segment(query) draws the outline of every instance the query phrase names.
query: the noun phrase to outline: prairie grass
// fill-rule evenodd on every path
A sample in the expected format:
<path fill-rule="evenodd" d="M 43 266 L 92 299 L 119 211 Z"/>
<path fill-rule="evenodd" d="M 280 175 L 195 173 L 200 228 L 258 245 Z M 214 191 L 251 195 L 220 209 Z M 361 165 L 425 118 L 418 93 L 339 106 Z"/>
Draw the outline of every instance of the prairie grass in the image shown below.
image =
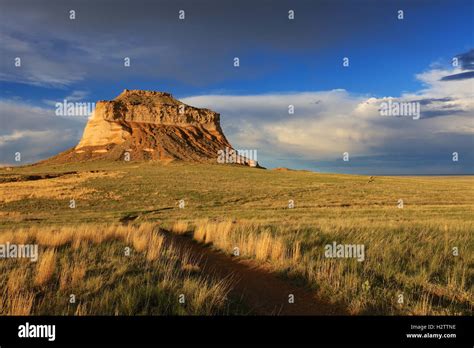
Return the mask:
<path fill-rule="evenodd" d="M 164 237 L 162 235 L 152 234 L 150 238 L 149 239 L 146 253 L 146 257 L 148 261 L 152 261 L 157 259 L 161 254 L 161 250 L 163 246 L 164 241 Z"/>
<path fill-rule="evenodd" d="M 90 179 L 106 176 L 115 176 L 115 174 L 101 173 L 83 173 L 79 175 L 71 176 L 72 175 L 57 178 L 31 181 L 19 181 L 0 186 L 0 202 L 8 203 L 27 198 L 68 199 L 76 198 L 87 199 L 97 190 L 91 188 L 81 187 L 80 185 Z"/>
<path fill-rule="evenodd" d="M 299 243 L 295 243 L 290 250 L 288 249 L 284 240 L 271 234 L 270 229 L 266 229 L 260 230 L 261 225 L 247 222 L 234 224 L 232 220 L 227 220 L 215 222 L 208 220 L 203 220 L 196 223 L 196 225 L 193 236 L 196 241 L 208 244 L 212 243 L 215 247 L 230 252 L 234 254 L 238 251 L 239 256 L 254 258 L 260 261 L 265 261 L 269 260 L 275 263 L 283 263 L 288 264 L 290 260 L 298 260 L 300 256 Z"/>
<path fill-rule="evenodd" d="M 351 314 L 408 314 L 417 315 L 450 314 L 465 314 L 472 313 L 474 302 L 473 272 L 469 265 L 473 262 L 473 240 L 464 230 L 474 230 L 474 223 L 442 225 L 436 223 L 415 225 L 406 223 L 351 224 L 334 221 L 322 221 L 314 226 L 293 225 L 275 226 L 249 221 L 218 220 L 214 222 L 208 219 L 196 221 L 193 235 L 194 239 L 234 255 L 252 259 L 265 264 L 286 277 L 303 280 L 308 287 L 312 288 L 330 301 L 345 303 Z M 364 244 L 366 248 L 366 259 L 362 262 L 352 259 L 325 258 L 324 246 L 333 242 L 353 244 Z M 453 255 L 453 247 L 458 249 L 458 256 Z M 404 302 L 399 304 L 400 294 Z M 444 238 L 434 238 L 440 234 Z"/>
<path fill-rule="evenodd" d="M 143 271 L 154 285 L 158 278 L 161 284 L 173 284 L 174 267 L 179 268 L 178 277 L 202 276 L 192 261 L 182 264 L 164 244 L 148 252 L 150 237 L 136 233 L 138 227 L 121 226 L 116 223 L 130 217 L 157 223 L 178 234 L 192 233 L 194 239 L 230 253 L 253 259 L 278 273 L 310 288 L 330 301 L 344 302 L 353 314 L 472 314 L 474 271 L 474 176 L 442 177 L 376 177 L 371 181 L 367 176 L 316 173 L 312 172 L 259 170 L 243 167 L 182 163 L 176 162 L 165 165 L 149 162 L 98 162 L 61 165 L 39 165 L 0 170 L 0 243 L 17 238 L 22 241 L 40 240 L 44 248 L 56 248 L 59 268 L 45 287 L 60 286 L 63 263 L 67 253 L 70 263 L 76 262 L 72 255 L 82 255 L 79 264 L 85 260 L 88 268 L 80 285 L 87 296 L 107 294 L 107 299 L 87 301 L 65 312 L 72 314 L 93 312 L 122 313 L 142 308 L 130 301 L 128 307 L 117 297 L 121 290 L 118 280 Z M 324 258 L 324 246 L 333 242 L 365 245 L 365 260 Z M 38 174 L 60 174 L 77 170 L 79 175 L 65 175 L 55 179 L 15 182 L 15 178 Z M 137 286 L 136 296 L 148 300 L 155 288 L 131 282 L 128 286 Z M 6 285 L 8 271 L 15 267 L 8 261 L 0 264 L 6 275 L 0 274 L 0 286 Z M 150 270 L 152 265 L 166 261 L 170 263 L 161 265 L 160 277 L 154 278 Z M 185 313 L 180 306 L 169 305 L 156 311 Z M 123 250 L 126 246 L 133 249 L 129 262 L 123 263 Z M 47 312 L 47 305 L 34 302 L 33 310 Z M 33 284 L 35 274 L 33 269 L 28 273 L 27 284 Z M 121 303 L 115 308 L 104 307 L 107 300 Z M 77 209 L 69 209 L 70 198 L 77 198 Z M 182 198 L 186 203 L 185 209 L 179 209 L 177 203 Z M 396 207 L 399 199 L 405 201 L 403 210 Z M 288 200 L 294 200 L 294 209 L 288 209 Z M 107 293 L 109 286 L 116 286 L 115 293 Z M 63 312 L 64 308 L 54 307 L 51 312 Z M 116 268 L 105 266 L 115 259 Z M 398 303 L 399 295 L 403 295 L 403 304 Z M 64 288 L 71 280 L 62 282 Z"/>
<path fill-rule="evenodd" d="M 35 284 L 40 286 L 46 284 L 52 277 L 56 268 L 56 251 L 53 249 L 52 249 L 46 251 L 41 255 L 40 260 L 37 266 L 35 280 Z"/>
<path fill-rule="evenodd" d="M 187 232 L 188 232 L 189 226 L 188 222 L 186 221 L 178 221 L 174 223 L 170 229 L 173 233 L 178 234 L 183 234 Z"/>
<path fill-rule="evenodd" d="M 21 292 L 19 293 L 14 293 L 8 296 L 9 297 L 4 296 L 0 299 L 0 303 L 1 307 L 7 309 L 1 315 L 24 316 L 31 315 L 33 304 L 34 299 L 35 295 L 31 292 Z"/>
<path fill-rule="evenodd" d="M 27 280 L 27 273 L 25 272 L 21 269 L 15 269 L 9 273 L 8 278 L 7 286 L 7 290 L 9 294 L 15 294 L 20 292 L 23 288 Z"/>
<path fill-rule="evenodd" d="M 7 239 L 11 243 L 28 240 L 33 243 L 38 243 L 41 251 L 37 263 L 22 260 L 8 259 L 0 263 L 0 315 L 30 315 L 51 314 L 62 315 L 94 315 L 98 314 L 121 315 L 139 315 L 143 314 L 164 315 L 204 315 L 223 314 L 234 310 L 227 296 L 231 285 L 230 281 L 218 280 L 201 273 L 189 253 L 182 251 L 171 245 L 165 245 L 164 237 L 153 223 L 144 223 L 139 225 L 82 225 L 75 227 L 34 227 L 7 232 L 0 232 L 0 239 Z M 71 293 L 75 295 L 77 303 L 69 303 Z M 184 304 L 179 301 L 179 295 L 184 295 Z M 126 249 L 130 247 L 130 254 L 125 254 Z"/>

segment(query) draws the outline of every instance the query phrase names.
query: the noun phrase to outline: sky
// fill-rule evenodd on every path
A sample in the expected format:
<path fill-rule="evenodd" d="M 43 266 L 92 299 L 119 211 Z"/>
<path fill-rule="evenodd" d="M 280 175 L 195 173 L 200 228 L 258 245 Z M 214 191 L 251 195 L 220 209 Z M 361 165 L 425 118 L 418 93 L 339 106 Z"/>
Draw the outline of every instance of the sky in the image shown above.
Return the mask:
<path fill-rule="evenodd" d="M 64 101 L 93 102 L 113 99 L 125 89 L 142 89 L 170 92 L 177 98 L 193 106 L 209 108 L 220 113 L 223 131 L 235 149 L 257 149 L 260 164 L 267 167 L 286 167 L 327 172 L 398 175 L 474 174 L 474 2 L 470 0 L 410 0 L 406 1 L 344 0 L 321 1 L 317 0 L 167 1 L 56 0 L 44 1 L 0 0 L 0 164 L 15 164 L 15 152 L 21 152 L 22 164 L 34 162 L 75 146 L 81 137 L 87 118 L 55 116 L 55 103 Z M 417 103 L 420 107 L 420 118 L 381 116 L 380 106 L 387 101 Z M 130 58 L 130 67 L 124 67 L 124 57 Z M 14 66 L 16 57 L 21 58 L 21 67 Z M 288 105 L 294 105 L 294 113 L 288 113 Z M 185 18 L 179 19 L 179 10 L 184 10 Z M 294 19 L 288 19 L 290 9 L 294 11 Z M 75 19 L 70 19 L 70 10 L 75 10 Z M 344 58 L 348 58 L 349 66 L 343 66 Z M 240 65 L 234 66 L 236 56 Z"/>

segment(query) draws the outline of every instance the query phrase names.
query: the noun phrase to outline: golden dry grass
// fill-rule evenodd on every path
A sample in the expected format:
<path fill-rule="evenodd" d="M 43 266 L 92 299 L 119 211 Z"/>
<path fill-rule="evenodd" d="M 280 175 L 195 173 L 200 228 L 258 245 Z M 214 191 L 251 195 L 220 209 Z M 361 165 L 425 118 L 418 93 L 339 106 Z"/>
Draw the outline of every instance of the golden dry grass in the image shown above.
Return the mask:
<path fill-rule="evenodd" d="M 153 234 L 149 239 L 149 240 L 146 252 L 146 260 L 151 261 L 155 260 L 160 256 L 161 250 L 163 246 L 164 241 L 164 237 L 161 235 Z"/>
<path fill-rule="evenodd" d="M 470 249 L 471 241 L 469 235 L 459 232 L 469 228 L 474 229 L 474 225 L 457 226 L 414 226 L 410 224 L 371 223 L 368 227 L 334 221 L 320 221 L 317 232 L 309 239 L 306 233 L 297 232 L 305 229 L 297 225 L 281 226 L 275 231 L 264 224 L 248 221 L 234 222 L 230 220 L 212 221 L 208 219 L 196 221 L 193 237 L 198 241 L 235 255 L 254 259 L 271 267 L 276 271 L 285 273 L 290 277 L 303 278 L 309 287 L 316 288 L 319 294 L 325 296 L 330 300 L 346 303 L 348 310 L 353 314 L 375 313 L 424 315 L 443 314 L 459 314 L 471 312 L 474 308 L 473 283 L 469 280 L 472 275 L 468 265 L 474 260 Z M 324 256 L 324 245 L 334 240 L 364 243 L 368 248 L 365 261 L 360 263 L 354 259 L 331 259 Z M 459 247 L 460 256 L 453 256 L 451 248 L 454 244 Z M 404 298 L 403 304 L 396 303 L 400 293 Z M 435 238 L 437 228 L 443 239 Z"/>
<path fill-rule="evenodd" d="M 189 223 L 186 221 L 176 221 L 172 226 L 170 230 L 174 233 L 177 234 L 183 234 L 189 231 Z"/>
<path fill-rule="evenodd" d="M 35 296 L 32 292 L 21 292 L 19 293 L 11 294 L 7 296 L 9 297 L 3 296 L 0 300 L 0 308 L 8 308 L 3 314 L 7 315 L 18 316 L 26 316 L 31 314 L 32 309 Z"/>
<path fill-rule="evenodd" d="M 283 239 L 272 235 L 267 231 L 256 233 L 255 225 L 248 223 L 234 224 L 231 219 L 222 221 L 214 222 L 207 220 L 197 221 L 193 236 L 195 240 L 208 244 L 211 243 L 216 247 L 231 252 L 240 256 L 254 258 L 260 261 L 270 260 L 276 263 L 287 263 L 293 260 L 298 260 L 300 256 L 299 243 L 295 243 L 291 249 L 287 248 Z M 236 232 L 236 225 L 241 231 L 245 231 L 245 233 Z"/>
<path fill-rule="evenodd" d="M 23 271 L 25 270 L 20 269 L 16 269 L 9 273 L 7 287 L 7 292 L 9 295 L 13 295 L 18 293 L 22 291 L 26 286 L 27 282 L 27 273 Z"/>
<path fill-rule="evenodd" d="M 128 233 L 129 226 L 103 226 L 104 222 L 114 225 L 123 218 L 137 216 L 139 221 L 156 221 L 177 233 L 193 233 L 196 239 L 232 254 L 237 250 L 242 257 L 249 257 L 284 276 L 296 278 L 330 300 L 343 301 L 353 314 L 465 314 L 473 311 L 474 274 L 472 269 L 474 244 L 474 177 L 378 177 L 369 181 L 367 176 L 326 174 L 298 171 L 267 171 L 241 167 L 176 163 L 165 166 L 154 163 L 101 163 L 76 163 L 63 166 L 29 166 L 0 172 L 0 197 L 14 200 L 0 204 L 0 242 L 13 239 L 10 230 L 40 224 L 45 245 L 54 248 L 64 248 L 75 254 L 94 246 L 102 247 L 112 241 L 132 247 L 135 231 Z M 83 172 L 98 170 L 124 173 L 119 180 L 102 176 L 93 177 L 76 185 L 72 181 L 64 186 L 64 194 L 56 192 L 56 198 L 36 198 L 28 194 L 37 190 L 44 193 L 44 182 L 57 179 L 32 181 L 27 185 L 7 181 L 12 176 L 65 172 L 72 170 Z M 323 246 L 334 241 L 341 243 L 363 243 L 366 247 L 366 261 L 331 259 L 323 257 Z M 146 236 L 137 235 L 135 242 L 145 263 L 141 266 L 146 268 L 167 257 L 169 247 L 161 248 L 159 257 L 153 261 L 147 260 Z M 91 195 L 94 199 L 78 199 L 78 209 L 69 209 L 67 202 L 70 195 L 82 188 L 96 190 Z M 102 287 L 105 279 L 100 273 L 86 272 L 85 283 L 93 291 Z M 26 229 L 21 240 L 36 238 L 36 232 Z M 180 210 L 176 204 L 179 199 L 186 200 L 186 207 Z M 404 294 L 404 305 L 396 304 L 398 294 Z M 288 199 L 295 200 L 295 209 L 288 209 Z M 397 208 L 397 199 L 404 199 L 404 209 Z M 459 255 L 453 258 L 452 247 L 459 247 Z M 95 309 L 89 304 L 80 310 L 88 312 Z M 173 272 L 162 274 L 172 281 Z M 183 269 L 192 269 L 192 262 Z M 91 224 L 89 229 L 83 223 Z"/>
<path fill-rule="evenodd" d="M 41 255 L 37 266 L 35 280 L 35 284 L 40 286 L 46 284 L 52 277 L 56 268 L 56 249 L 51 249 L 46 251 Z"/>
<path fill-rule="evenodd" d="M 27 199 L 43 198 L 50 199 L 89 199 L 93 193 L 98 191 L 93 188 L 88 188 L 83 186 L 88 180 L 100 178 L 113 178 L 120 177 L 121 172 L 85 172 L 74 175 L 68 175 L 55 178 L 30 181 L 21 181 L 8 183 L 8 185 L 0 185 L 0 203 L 8 203 L 20 200 Z M 109 193 L 110 199 L 118 199 L 117 195 Z"/>
<path fill-rule="evenodd" d="M 227 309 L 227 294 L 231 286 L 229 281 L 221 281 L 200 273 L 195 260 L 186 252 L 169 245 L 164 249 L 165 239 L 153 223 L 144 223 L 140 225 L 82 225 L 75 227 L 35 227 L 0 233 L 0 240 L 7 240 L 13 243 L 28 240 L 34 243 L 39 243 L 41 252 L 37 263 L 13 260 L 0 264 L 0 315 L 58 314 L 81 315 L 110 314 L 118 315 L 147 314 L 186 314 L 207 315 L 221 313 Z M 68 304 L 70 294 L 75 294 L 79 300 L 75 305 Z M 184 304 L 178 303 L 178 294 L 185 294 L 186 300 Z M 126 257 L 123 250 L 130 245 L 133 253 Z"/>

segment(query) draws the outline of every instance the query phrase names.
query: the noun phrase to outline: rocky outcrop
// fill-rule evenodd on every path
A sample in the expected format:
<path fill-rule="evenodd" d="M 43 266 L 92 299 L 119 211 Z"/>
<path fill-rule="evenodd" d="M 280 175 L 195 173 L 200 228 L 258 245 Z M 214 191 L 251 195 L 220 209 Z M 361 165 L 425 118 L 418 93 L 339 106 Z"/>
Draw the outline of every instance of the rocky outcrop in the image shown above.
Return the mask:
<path fill-rule="evenodd" d="M 180 160 L 202 162 L 217 162 L 218 153 L 225 149 L 233 149 L 224 135 L 220 126 L 220 115 L 212 110 L 193 107 L 185 104 L 176 99 L 169 93 L 138 90 L 124 90 L 118 97 L 110 101 L 100 101 L 96 103 L 96 107 L 87 124 L 80 142 L 76 147 L 50 159 L 49 162 L 83 161 L 104 159 L 113 160 Z M 245 158 L 238 160 L 240 164 L 256 166 L 256 162 Z"/>

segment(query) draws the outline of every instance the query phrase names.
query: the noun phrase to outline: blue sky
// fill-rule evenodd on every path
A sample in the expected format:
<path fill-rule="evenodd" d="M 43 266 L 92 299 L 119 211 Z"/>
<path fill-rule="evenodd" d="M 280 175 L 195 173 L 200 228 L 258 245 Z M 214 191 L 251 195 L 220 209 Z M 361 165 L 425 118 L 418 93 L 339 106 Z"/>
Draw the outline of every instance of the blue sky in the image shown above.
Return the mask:
<path fill-rule="evenodd" d="M 472 70 L 474 2 L 466 0 L 411 1 L 240 1 L 134 1 L 49 1 L 1 0 L 0 25 L 0 88 L 0 163 L 11 163 L 13 153 L 17 150 L 25 154 L 26 161 L 35 161 L 75 145 L 80 137 L 86 120 L 57 120 L 51 103 L 70 97 L 90 102 L 115 98 L 124 88 L 170 91 L 174 96 L 221 113 L 224 131 L 236 148 L 258 148 L 262 165 L 354 173 L 408 174 L 465 174 L 474 172 L 473 137 L 473 78 L 439 82 L 445 77 Z M 421 102 L 426 115 L 440 115 L 435 118 L 428 116 L 417 123 L 409 123 L 404 119 L 384 121 L 369 108 L 361 114 L 361 105 L 377 105 L 387 97 Z M 294 117 L 287 119 L 284 111 L 291 100 L 299 100 Z M 340 163 L 342 147 L 337 145 L 342 143 L 353 156 L 349 163 Z M 453 164 L 449 157 L 455 151 L 462 153 L 462 161 Z M 22 57 L 22 68 L 16 68 L 13 64 L 14 57 Z M 459 55 L 462 65 L 453 68 L 451 60 Z M 187 12 L 183 22 L 177 19 L 179 8 Z M 123 57 L 131 57 L 131 67 L 123 68 Z M 291 21 L 286 17 L 289 9 L 295 10 L 295 19 Z M 233 68 L 233 57 L 240 57 L 240 68 Z M 75 10 L 77 18 L 73 21 L 68 18 L 70 8 Z M 343 56 L 350 59 L 349 67 L 342 67 Z M 404 20 L 397 19 L 397 10 L 404 10 Z M 233 110 L 228 107 L 240 96 Z M 344 124 L 351 128 L 351 132 L 344 131 Z M 257 100 L 264 106 L 254 106 Z"/>

